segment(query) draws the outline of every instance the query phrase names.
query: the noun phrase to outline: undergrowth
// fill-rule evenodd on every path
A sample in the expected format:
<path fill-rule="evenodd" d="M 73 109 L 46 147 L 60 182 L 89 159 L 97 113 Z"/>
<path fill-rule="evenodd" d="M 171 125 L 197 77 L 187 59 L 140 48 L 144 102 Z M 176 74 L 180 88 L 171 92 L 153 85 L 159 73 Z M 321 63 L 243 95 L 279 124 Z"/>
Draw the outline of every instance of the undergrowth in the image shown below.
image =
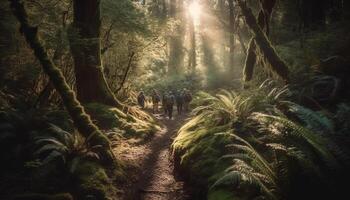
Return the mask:
<path fill-rule="evenodd" d="M 93 103 L 86 105 L 87 112 L 91 115 L 94 121 L 99 128 L 106 130 L 116 128 L 120 129 L 123 135 L 127 137 L 139 137 L 146 138 L 150 136 L 160 129 L 160 127 L 152 117 L 140 109 L 136 108 L 137 107 L 130 109 L 128 115 L 118 109 L 114 107 L 107 106 L 102 104 Z"/>
<path fill-rule="evenodd" d="M 199 92 L 193 100 L 196 107 L 193 111 L 193 116 L 179 131 L 172 145 L 174 157 L 178 168 L 186 174 L 186 178 L 191 182 L 198 185 L 201 189 L 200 193 L 207 191 L 207 196 L 200 198 L 217 199 L 299 199 L 317 197 L 321 198 L 339 196 L 342 191 L 340 184 L 342 179 L 341 174 L 348 176 L 344 171 L 349 164 L 348 153 L 340 146 L 336 144 L 333 135 L 340 135 L 344 133 L 333 128 L 339 121 L 332 117 L 326 112 L 317 112 L 286 100 L 291 98 L 292 92 L 286 87 L 278 87 L 271 81 L 265 81 L 260 87 L 236 93 L 223 90 L 214 96 L 204 92 Z"/>

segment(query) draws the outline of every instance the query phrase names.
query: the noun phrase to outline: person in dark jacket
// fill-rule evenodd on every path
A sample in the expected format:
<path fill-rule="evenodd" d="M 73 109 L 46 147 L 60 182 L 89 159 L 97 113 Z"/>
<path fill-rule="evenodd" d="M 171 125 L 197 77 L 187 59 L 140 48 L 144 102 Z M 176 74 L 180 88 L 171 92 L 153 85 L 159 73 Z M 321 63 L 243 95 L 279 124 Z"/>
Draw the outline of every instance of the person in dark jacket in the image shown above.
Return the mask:
<path fill-rule="evenodd" d="M 168 113 L 168 118 L 171 119 L 172 119 L 173 108 L 175 101 L 175 97 L 173 93 L 171 93 L 165 96 L 165 100 L 166 104 L 165 104 L 167 115 Z"/>
<path fill-rule="evenodd" d="M 180 116 L 182 113 L 183 105 L 184 101 L 182 92 L 179 90 L 178 90 L 175 97 L 176 99 L 177 112 Z"/>
<path fill-rule="evenodd" d="M 141 91 L 138 96 L 137 99 L 138 103 L 141 107 L 142 108 L 146 107 L 145 106 L 146 97 L 145 96 L 143 91 Z"/>
<path fill-rule="evenodd" d="M 155 89 L 153 89 L 151 97 L 152 97 L 153 111 L 153 113 L 159 112 L 158 111 L 160 99 L 160 97 L 158 93 Z"/>
<path fill-rule="evenodd" d="M 168 93 L 166 92 L 164 92 L 162 96 L 162 107 L 165 117 L 167 114 L 167 109 L 166 105 L 167 101 L 166 103 L 167 98 L 166 100 Z"/>
<path fill-rule="evenodd" d="M 192 96 L 190 92 L 191 91 L 189 91 L 186 89 L 185 88 L 183 94 L 184 104 L 184 108 L 187 113 L 189 110 L 189 105 L 192 100 Z"/>

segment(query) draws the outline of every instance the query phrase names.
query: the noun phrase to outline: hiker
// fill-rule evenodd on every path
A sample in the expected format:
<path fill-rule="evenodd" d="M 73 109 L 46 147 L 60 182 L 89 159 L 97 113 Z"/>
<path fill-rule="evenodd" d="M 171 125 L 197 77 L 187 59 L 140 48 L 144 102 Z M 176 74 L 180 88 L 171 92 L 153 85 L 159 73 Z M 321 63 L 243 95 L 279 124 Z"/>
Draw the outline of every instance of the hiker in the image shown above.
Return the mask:
<path fill-rule="evenodd" d="M 137 99 L 138 103 L 141 107 L 143 110 L 145 106 L 145 101 L 146 99 L 143 91 L 141 91 L 138 96 Z"/>
<path fill-rule="evenodd" d="M 159 95 L 155 89 L 152 90 L 152 96 L 151 94 L 153 106 L 153 113 L 159 112 L 158 111 L 160 99 L 160 96 Z"/>
<path fill-rule="evenodd" d="M 175 97 L 176 97 L 176 101 L 177 111 L 178 115 L 181 115 L 182 114 L 182 110 L 184 101 L 182 92 L 179 90 L 178 90 Z"/>
<path fill-rule="evenodd" d="M 165 100 L 166 104 L 165 103 L 167 113 L 170 120 L 171 118 L 172 120 L 173 106 L 175 102 L 175 95 L 174 97 L 173 93 L 171 93 L 165 96 Z"/>
<path fill-rule="evenodd" d="M 189 105 L 192 100 L 192 96 L 189 90 L 185 89 L 184 90 L 183 94 L 184 104 L 184 108 L 187 113 L 189 110 Z"/>
<path fill-rule="evenodd" d="M 167 113 L 166 100 L 168 93 L 166 92 L 164 92 L 162 96 L 162 106 L 164 113 L 164 115 L 167 115 Z"/>

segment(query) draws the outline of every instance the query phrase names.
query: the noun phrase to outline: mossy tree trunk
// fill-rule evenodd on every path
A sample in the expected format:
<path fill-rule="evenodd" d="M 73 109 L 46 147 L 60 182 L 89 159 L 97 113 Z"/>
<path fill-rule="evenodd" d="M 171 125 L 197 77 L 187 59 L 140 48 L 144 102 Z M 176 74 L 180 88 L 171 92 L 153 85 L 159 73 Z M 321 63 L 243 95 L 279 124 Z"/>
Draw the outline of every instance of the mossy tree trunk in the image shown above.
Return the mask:
<path fill-rule="evenodd" d="M 24 7 L 20 0 L 9 0 L 11 4 L 12 11 L 17 18 L 20 23 L 20 30 L 24 35 L 26 40 L 30 46 L 33 50 L 36 57 L 40 62 L 42 66 L 44 71 L 48 76 L 53 85 L 57 91 L 60 95 L 66 108 L 72 119 L 78 131 L 87 138 L 90 137 L 90 144 L 93 146 L 99 145 L 98 152 L 103 160 L 110 164 L 114 162 L 115 158 L 112 152 L 109 140 L 93 123 L 90 118 L 90 116 L 85 113 L 84 109 L 79 102 L 76 97 L 74 92 L 68 85 L 61 71 L 57 68 L 53 62 L 49 57 L 40 40 L 37 33 L 37 27 L 32 27 L 28 21 L 28 17 Z"/>
<path fill-rule="evenodd" d="M 191 18 L 189 18 L 189 24 L 190 40 L 190 44 L 189 61 L 189 69 L 191 73 L 195 73 L 197 63 L 196 44 L 196 36 L 194 20 Z"/>
<path fill-rule="evenodd" d="M 183 0 L 172 0 L 171 2 L 170 0 L 169 16 L 174 19 L 179 21 L 176 24 L 174 29 L 169 37 L 169 55 L 168 68 L 168 72 L 169 76 L 178 74 L 182 72 L 182 68 L 184 63 L 184 49 L 183 45 L 184 35 L 184 30 L 185 32 L 184 25 Z"/>
<path fill-rule="evenodd" d="M 258 16 L 258 23 L 262 30 L 263 29 L 268 37 L 269 34 L 270 32 L 270 22 L 272 13 L 274 8 L 276 4 L 276 0 L 260 0 L 261 9 Z"/>
<path fill-rule="evenodd" d="M 252 38 L 249 43 L 248 47 L 247 54 L 243 71 L 244 72 L 243 77 L 243 81 L 245 81 L 246 82 L 251 80 L 253 76 L 253 74 L 254 66 L 256 62 L 256 59 L 255 48 L 256 50 L 254 38 Z"/>
<path fill-rule="evenodd" d="M 106 81 L 103 71 L 103 67 L 101 59 L 101 52 L 100 31 L 101 27 L 100 10 L 100 0 L 73 0 L 74 18 L 72 26 L 70 30 L 70 45 L 74 61 L 76 82 L 77 94 L 78 99 L 83 103 L 97 102 L 113 106 L 121 107 L 121 106 L 110 89 Z"/>
<path fill-rule="evenodd" d="M 235 47 L 235 21 L 236 19 L 234 11 L 234 0 L 228 0 L 229 8 L 229 46 L 230 50 L 229 55 L 229 73 L 232 74 L 233 74 L 234 70 L 234 65 Z"/>
<path fill-rule="evenodd" d="M 245 20 L 249 28 L 253 35 L 254 40 L 250 42 L 248 49 L 245 69 L 249 71 L 244 71 L 246 79 L 250 81 L 249 77 L 251 78 L 252 74 L 250 75 L 247 73 L 252 73 L 253 69 L 253 66 L 246 66 L 251 65 L 255 59 L 250 58 L 253 56 L 260 56 L 264 63 L 268 64 L 269 68 L 282 79 L 287 83 L 289 82 L 289 70 L 286 64 L 279 56 L 271 44 L 266 34 L 266 33 L 261 29 L 265 27 L 260 27 L 251 9 L 247 7 L 246 2 L 242 0 L 237 0 L 240 7 Z M 257 54 L 257 47 L 259 51 L 259 54 Z"/>

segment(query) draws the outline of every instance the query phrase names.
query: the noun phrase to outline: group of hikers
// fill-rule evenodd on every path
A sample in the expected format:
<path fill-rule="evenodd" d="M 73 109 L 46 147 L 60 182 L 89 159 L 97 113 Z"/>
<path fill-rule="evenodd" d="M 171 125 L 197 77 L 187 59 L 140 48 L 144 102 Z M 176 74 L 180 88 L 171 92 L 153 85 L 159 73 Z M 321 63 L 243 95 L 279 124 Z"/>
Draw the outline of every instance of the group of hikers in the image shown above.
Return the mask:
<path fill-rule="evenodd" d="M 178 115 L 180 115 L 185 111 L 189 111 L 189 104 L 192 100 L 192 96 L 190 92 L 190 91 L 185 88 L 186 89 L 176 91 L 176 92 L 171 91 L 169 92 L 164 92 L 161 97 L 158 92 L 154 89 L 152 90 L 151 95 L 150 95 L 153 107 L 153 113 L 155 113 L 159 112 L 159 105 L 161 102 L 164 115 L 167 115 L 169 119 L 172 119 L 173 115 L 173 108 L 175 104 L 176 106 Z M 145 107 L 145 103 L 146 99 L 145 93 L 142 91 L 138 94 L 137 100 L 139 105 L 143 108 Z"/>

